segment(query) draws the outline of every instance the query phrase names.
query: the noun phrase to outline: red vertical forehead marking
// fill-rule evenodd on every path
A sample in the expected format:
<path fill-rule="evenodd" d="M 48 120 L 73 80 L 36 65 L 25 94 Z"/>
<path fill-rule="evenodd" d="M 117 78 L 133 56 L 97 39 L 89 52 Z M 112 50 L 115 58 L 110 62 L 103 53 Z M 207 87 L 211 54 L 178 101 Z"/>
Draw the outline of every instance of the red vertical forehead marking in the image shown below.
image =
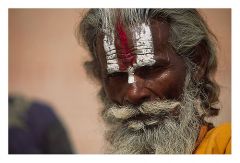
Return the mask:
<path fill-rule="evenodd" d="M 119 39 L 119 45 L 117 42 L 116 47 L 118 50 L 119 48 L 118 52 L 117 57 L 118 55 L 118 60 L 120 71 L 125 71 L 128 67 L 134 65 L 132 64 L 136 62 L 136 55 L 133 54 L 130 49 L 129 45 L 129 41 L 125 30 L 123 25 L 121 21 L 118 21 L 117 26 L 116 24 L 117 39 Z"/>

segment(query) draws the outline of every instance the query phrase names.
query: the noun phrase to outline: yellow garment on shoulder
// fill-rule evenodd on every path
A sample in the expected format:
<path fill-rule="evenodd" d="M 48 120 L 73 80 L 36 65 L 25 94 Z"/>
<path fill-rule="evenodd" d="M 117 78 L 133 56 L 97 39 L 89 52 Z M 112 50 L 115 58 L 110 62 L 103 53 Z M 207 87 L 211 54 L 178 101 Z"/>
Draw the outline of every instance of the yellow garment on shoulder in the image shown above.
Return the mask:
<path fill-rule="evenodd" d="M 214 128 L 207 132 L 201 143 L 197 148 L 194 153 L 195 154 L 231 154 L 231 125 L 228 123 L 224 124 L 223 124 L 215 128 Z"/>

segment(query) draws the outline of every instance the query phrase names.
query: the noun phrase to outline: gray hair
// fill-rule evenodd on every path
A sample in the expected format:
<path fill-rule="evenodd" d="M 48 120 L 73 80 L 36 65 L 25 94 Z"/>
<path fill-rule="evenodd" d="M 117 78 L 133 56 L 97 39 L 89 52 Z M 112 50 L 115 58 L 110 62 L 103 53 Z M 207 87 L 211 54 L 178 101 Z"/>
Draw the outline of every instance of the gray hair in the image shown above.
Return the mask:
<path fill-rule="evenodd" d="M 220 110 L 213 105 L 219 103 L 219 87 L 213 78 L 217 66 L 217 62 L 215 46 L 215 36 L 211 33 L 206 24 L 196 9 L 191 9 L 90 9 L 81 21 L 77 30 L 76 35 L 79 41 L 83 39 L 92 55 L 93 60 L 85 63 L 86 69 L 98 79 L 100 79 L 100 70 L 96 55 L 96 39 L 102 31 L 107 21 L 109 30 L 114 30 L 115 21 L 117 17 L 121 17 L 124 23 L 129 26 L 133 26 L 139 23 L 147 22 L 150 19 L 155 19 L 167 22 L 170 26 L 170 31 L 169 42 L 178 55 L 182 56 L 186 62 L 186 65 L 192 69 L 192 74 L 191 80 L 197 83 L 196 85 L 200 90 L 198 94 L 196 95 L 200 101 L 200 105 L 206 114 L 203 116 L 216 116 Z M 201 78 L 195 77 L 200 73 L 202 73 Z"/>

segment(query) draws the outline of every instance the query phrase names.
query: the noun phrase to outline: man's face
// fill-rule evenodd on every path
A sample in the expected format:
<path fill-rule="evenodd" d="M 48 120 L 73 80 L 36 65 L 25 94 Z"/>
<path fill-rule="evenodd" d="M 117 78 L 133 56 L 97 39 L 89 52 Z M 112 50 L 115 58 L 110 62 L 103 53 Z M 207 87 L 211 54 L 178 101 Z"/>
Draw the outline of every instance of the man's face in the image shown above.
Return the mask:
<path fill-rule="evenodd" d="M 106 42 L 106 38 L 104 34 L 98 36 L 96 46 L 97 57 L 100 65 L 101 71 L 102 82 L 106 96 L 104 99 L 105 108 L 102 115 L 105 121 L 112 126 L 107 138 L 111 147 L 111 153 L 183 153 L 190 153 L 193 151 L 199 128 L 199 121 L 193 103 L 194 99 L 191 93 L 198 91 L 188 86 L 189 77 L 184 59 L 175 53 L 169 42 L 169 26 L 165 21 L 151 20 L 146 27 L 144 23 L 138 27 L 131 27 L 131 29 L 125 26 L 120 26 L 116 32 L 118 34 L 112 34 L 114 43 Z M 135 37 L 134 29 L 140 29 L 139 37 Z M 129 68 L 133 69 L 129 75 Z M 147 30 L 141 30 L 143 26 Z M 150 28 L 150 34 L 146 31 Z M 115 57 L 115 61 L 109 60 Z M 112 56 L 113 52 L 118 54 Z M 138 61 L 142 56 L 143 60 Z M 142 45 L 138 47 L 135 45 Z"/>
<path fill-rule="evenodd" d="M 104 88 L 105 92 L 110 100 L 116 103 L 121 105 L 128 104 L 138 105 L 145 101 L 152 101 L 157 98 L 164 99 L 172 99 L 178 100 L 183 90 L 186 73 L 186 69 L 183 58 L 176 54 L 168 41 L 169 37 L 169 25 L 163 21 L 151 20 L 149 27 L 151 32 L 151 36 L 153 47 L 153 58 L 155 61 L 154 65 L 137 66 L 134 71 L 134 83 L 128 83 L 128 73 L 120 70 L 112 73 L 107 73 L 107 66 L 106 51 L 104 48 L 104 35 L 103 35 L 97 39 L 97 53 L 101 67 L 102 81 Z M 133 50 L 129 52 L 135 54 L 134 50 L 138 47 L 134 47 L 135 44 L 132 42 L 136 41 L 133 33 L 129 32 L 127 34 L 128 47 Z M 115 45 L 122 41 L 122 40 L 115 36 Z M 122 49 L 118 48 L 120 46 L 115 46 L 117 53 L 122 53 Z M 125 31 L 133 31 L 130 29 L 126 29 L 129 27 L 124 27 Z"/>

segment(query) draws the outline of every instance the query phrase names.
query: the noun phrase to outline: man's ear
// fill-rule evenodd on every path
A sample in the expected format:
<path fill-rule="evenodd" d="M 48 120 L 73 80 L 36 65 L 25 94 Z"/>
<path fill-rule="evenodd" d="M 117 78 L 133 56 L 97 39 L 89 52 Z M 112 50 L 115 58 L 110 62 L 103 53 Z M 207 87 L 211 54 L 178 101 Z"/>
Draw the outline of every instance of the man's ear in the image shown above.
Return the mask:
<path fill-rule="evenodd" d="M 210 52 L 207 44 L 205 40 L 202 40 L 196 47 L 193 54 L 193 58 L 192 60 L 198 67 L 198 68 L 194 76 L 195 79 L 198 80 L 202 79 L 205 76 L 207 67 L 209 62 L 210 56 Z"/>

